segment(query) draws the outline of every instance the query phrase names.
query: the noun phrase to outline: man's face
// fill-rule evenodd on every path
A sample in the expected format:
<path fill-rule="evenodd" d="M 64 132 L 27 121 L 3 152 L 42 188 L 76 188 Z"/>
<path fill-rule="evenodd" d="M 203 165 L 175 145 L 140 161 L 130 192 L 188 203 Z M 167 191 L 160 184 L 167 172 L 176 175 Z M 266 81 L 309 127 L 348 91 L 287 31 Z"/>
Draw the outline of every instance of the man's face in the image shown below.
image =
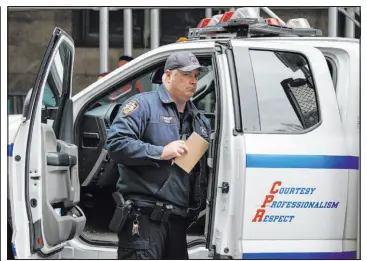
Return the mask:
<path fill-rule="evenodd" d="M 129 62 L 125 60 L 120 60 L 118 63 L 118 67 L 120 67 L 126 64 L 127 63 Z"/>
<path fill-rule="evenodd" d="M 167 78 L 170 88 L 171 91 L 174 97 L 173 98 L 182 103 L 187 102 L 194 94 L 196 90 L 197 86 L 198 79 L 199 73 L 199 69 L 198 71 L 197 69 L 190 72 L 186 72 L 178 70 L 170 71 L 167 72 Z"/>

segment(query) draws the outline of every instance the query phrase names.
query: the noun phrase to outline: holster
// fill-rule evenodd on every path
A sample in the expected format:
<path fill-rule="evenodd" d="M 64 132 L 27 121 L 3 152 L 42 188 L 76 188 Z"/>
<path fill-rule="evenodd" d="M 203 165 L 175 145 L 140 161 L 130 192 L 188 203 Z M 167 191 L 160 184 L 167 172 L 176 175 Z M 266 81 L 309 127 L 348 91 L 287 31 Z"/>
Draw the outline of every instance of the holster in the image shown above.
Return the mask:
<path fill-rule="evenodd" d="M 119 233 L 126 222 L 132 210 L 133 206 L 133 202 L 130 200 L 125 201 L 121 193 L 119 192 L 114 192 L 112 195 L 116 203 L 116 208 L 113 216 L 111 221 L 109 225 L 109 229 L 115 233 Z"/>

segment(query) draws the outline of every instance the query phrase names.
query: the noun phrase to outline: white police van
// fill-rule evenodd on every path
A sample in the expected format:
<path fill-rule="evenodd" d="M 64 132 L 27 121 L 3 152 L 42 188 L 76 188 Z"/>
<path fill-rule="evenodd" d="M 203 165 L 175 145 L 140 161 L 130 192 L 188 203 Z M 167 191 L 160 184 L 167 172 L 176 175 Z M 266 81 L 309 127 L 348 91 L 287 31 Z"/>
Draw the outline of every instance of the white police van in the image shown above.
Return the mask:
<path fill-rule="evenodd" d="M 292 20 L 285 26 L 273 25 L 278 21 L 241 17 L 240 8 L 233 13 L 223 15 L 222 19 L 204 19 L 197 28 L 190 29 L 188 41 L 163 46 L 142 55 L 71 97 L 74 46 L 71 38 L 57 27 L 47 48 L 33 89 L 27 97 L 23 115 L 9 116 L 8 173 L 8 193 L 10 221 L 12 231 L 11 246 L 16 258 L 112 259 L 117 257 L 117 236 L 108 232 L 108 223 L 114 208 L 102 194 L 110 194 L 116 180 L 116 168 L 104 149 L 106 133 L 123 101 L 140 91 L 152 91 L 160 85 L 165 59 L 175 51 L 190 50 L 210 71 L 200 77 L 198 90 L 193 100 L 211 121 L 212 130 L 208 161 L 209 183 L 206 209 L 188 231 L 189 258 L 298 259 L 356 259 L 359 241 L 359 205 L 360 178 L 359 163 L 360 115 L 360 42 L 354 39 L 317 37 L 321 31 L 310 28 L 294 28 L 294 24 L 305 25 L 305 20 Z"/>

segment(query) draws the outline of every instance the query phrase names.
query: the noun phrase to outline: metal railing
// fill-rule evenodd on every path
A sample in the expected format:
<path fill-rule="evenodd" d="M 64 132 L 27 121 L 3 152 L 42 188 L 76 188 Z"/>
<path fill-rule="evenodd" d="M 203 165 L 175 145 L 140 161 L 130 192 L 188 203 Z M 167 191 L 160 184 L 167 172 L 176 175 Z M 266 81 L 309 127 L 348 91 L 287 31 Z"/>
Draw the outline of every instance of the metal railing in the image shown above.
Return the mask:
<path fill-rule="evenodd" d="M 26 93 L 24 92 L 13 92 L 8 94 L 8 101 L 7 99 L 8 105 L 8 114 L 22 114 L 23 107 L 26 95 Z"/>

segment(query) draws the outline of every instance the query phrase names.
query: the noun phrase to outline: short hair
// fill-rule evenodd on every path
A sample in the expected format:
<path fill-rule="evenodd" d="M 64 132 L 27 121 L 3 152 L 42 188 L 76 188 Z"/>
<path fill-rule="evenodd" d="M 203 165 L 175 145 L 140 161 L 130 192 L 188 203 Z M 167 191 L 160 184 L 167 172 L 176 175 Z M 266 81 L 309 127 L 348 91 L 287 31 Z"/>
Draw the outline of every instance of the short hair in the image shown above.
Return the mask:
<path fill-rule="evenodd" d="M 166 80 L 166 75 L 167 74 L 163 73 L 162 78 L 162 83 L 164 84 Z"/>
<path fill-rule="evenodd" d="M 121 56 L 120 55 L 119 61 L 123 61 L 122 60 L 130 62 L 131 61 L 134 59 L 133 57 L 125 55 Z"/>

